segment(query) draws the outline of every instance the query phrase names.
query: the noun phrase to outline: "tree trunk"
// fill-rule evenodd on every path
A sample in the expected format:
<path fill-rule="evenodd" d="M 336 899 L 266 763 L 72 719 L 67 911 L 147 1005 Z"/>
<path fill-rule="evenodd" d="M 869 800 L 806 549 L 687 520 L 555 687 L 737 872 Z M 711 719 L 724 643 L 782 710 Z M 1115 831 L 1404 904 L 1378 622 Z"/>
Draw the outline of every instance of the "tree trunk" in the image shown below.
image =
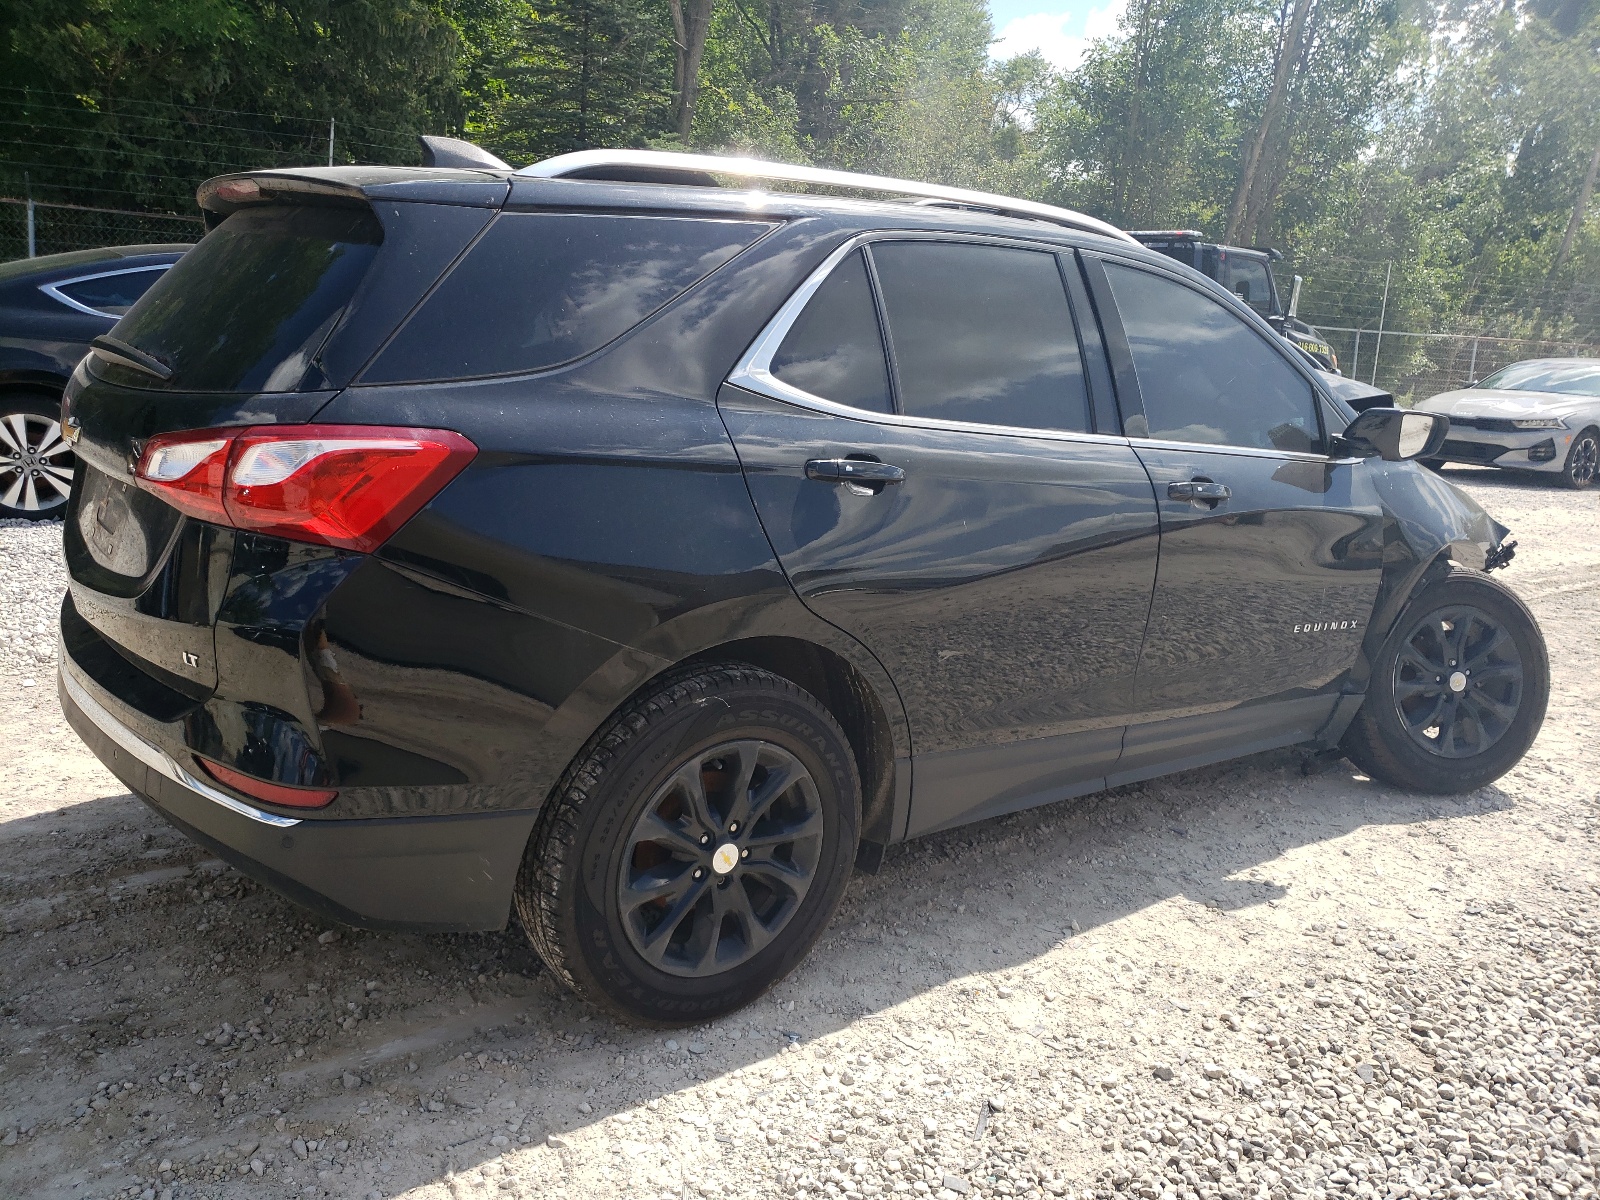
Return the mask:
<path fill-rule="evenodd" d="M 1151 11 L 1154 0 L 1143 0 L 1140 9 L 1139 25 L 1135 40 L 1136 52 L 1133 93 L 1130 98 L 1127 124 L 1122 150 L 1112 172 L 1113 188 L 1111 202 L 1112 220 L 1119 224 L 1126 224 L 1131 160 L 1141 152 L 1138 144 Z"/>
<path fill-rule="evenodd" d="M 1573 244 L 1586 218 L 1588 207 L 1592 199 L 1600 169 L 1600 144 L 1597 144 L 1590 161 L 1574 208 L 1550 272 L 1552 278 L 1559 273 L 1569 259 Z"/>
<path fill-rule="evenodd" d="M 1305 28 L 1314 0 L 1296 0 L 1287 26 L 1279 44 L 1273 80 L 1257 130 L 1246 153 L 1237 190 L 1230 208 L 1224 242 L 1241 245 L 1254 238 L 1256 232 L 1247 219 L 1254 199 L 1257 212 L 1262 208 L 1256 194 L 1261 190 L 1262 162 L 1269 140 L 1282 117 L 1287 101 L 1292 68 L 1301 55 Z"/>
<path fill-rule="evenodd" d="M 674 120 L 680 141 L 687 145 L 689 141 L 698 89 L 698 74 L 708 35 L 713 0 L 670 0 L 675 36 Z"/>

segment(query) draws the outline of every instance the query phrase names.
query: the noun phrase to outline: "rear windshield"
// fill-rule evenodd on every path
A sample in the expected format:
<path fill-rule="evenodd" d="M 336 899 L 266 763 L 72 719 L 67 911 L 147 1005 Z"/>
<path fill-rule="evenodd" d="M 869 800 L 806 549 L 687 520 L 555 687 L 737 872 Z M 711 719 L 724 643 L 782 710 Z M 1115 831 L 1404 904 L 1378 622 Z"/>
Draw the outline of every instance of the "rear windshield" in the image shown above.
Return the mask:
<path fill-rule="evenodd" d="M 353 207 L 284 206 L 243 209 L 231 215 L 207 235 L 128 311 L 112 335 L 172 366 L 174 374 L 163 386 L 186 391 L 284 392 L 298 390 L 310 364 L 349 303 L 383 240 L 381 227 L 370 209 Z M 152 387 L 152 377 L 141 375 L 129 382 Z"/>
<path fill-rule="evenodd" d="M 643 216 L 536 213 L 504 213 L 405 326 L 362 378 L 363 383 L 413 382 L 529 372 L 549 368 L 589 354 L 622 335 L 755 241 L 771 225 L 752 221 Z"/>

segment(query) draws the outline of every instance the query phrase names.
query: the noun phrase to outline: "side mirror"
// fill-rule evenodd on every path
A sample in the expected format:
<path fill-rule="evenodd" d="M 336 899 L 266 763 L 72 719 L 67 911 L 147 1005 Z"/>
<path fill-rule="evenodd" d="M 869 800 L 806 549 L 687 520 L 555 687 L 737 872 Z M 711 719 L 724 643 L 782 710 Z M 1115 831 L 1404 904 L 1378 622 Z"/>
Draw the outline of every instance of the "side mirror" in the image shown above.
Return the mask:
<path fill-rule="evenodd" d="M 1370 408 L 1361 413 L 1346 429 L 1341 439 L 1346 449 L 1359 453 L 1376 453 L 1385 461 L 1395 462 L 1429 457 L 1437 453 L 1448 434 L 1449 418 L 1439 414 L 1394 408 Z"/>

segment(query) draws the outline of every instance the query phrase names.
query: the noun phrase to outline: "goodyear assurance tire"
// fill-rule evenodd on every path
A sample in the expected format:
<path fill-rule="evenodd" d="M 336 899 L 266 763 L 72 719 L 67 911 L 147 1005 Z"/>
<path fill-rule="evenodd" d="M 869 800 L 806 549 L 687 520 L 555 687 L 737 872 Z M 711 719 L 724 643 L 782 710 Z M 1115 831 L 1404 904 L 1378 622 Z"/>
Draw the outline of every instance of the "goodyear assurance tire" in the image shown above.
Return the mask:
<path fill-rule="evenodd" d="M 786 679 L 735 663 L 678 672 L 611 718 L 569 768 L 533 835 L 518 879 L 518 912 L 539 956 L 573 991 L 635 1021 L 670 1027 L 704 1021 L 746 1005 L 784 976 L 803 958 L 836 910 L 855 857 L 859 830 L 859 783 L 850 746 L 834 719 L 812 696 Z"/>
<path fill-rule="evenodd" d="M 1483 573 L 1457 568 L 1419 594 L 1402 614 L 1378 658 L 1364 704 L 1344 737 L 1343 748 L 1352 761 L 1373 777 L 1410 790 L 1444 794 L 1472 791 L 1497 779 L 1519 761 L 1539 732 L 1548 699 L 1549 674 L 1546 647 L 1535 619 L 1519 598 Z"/>

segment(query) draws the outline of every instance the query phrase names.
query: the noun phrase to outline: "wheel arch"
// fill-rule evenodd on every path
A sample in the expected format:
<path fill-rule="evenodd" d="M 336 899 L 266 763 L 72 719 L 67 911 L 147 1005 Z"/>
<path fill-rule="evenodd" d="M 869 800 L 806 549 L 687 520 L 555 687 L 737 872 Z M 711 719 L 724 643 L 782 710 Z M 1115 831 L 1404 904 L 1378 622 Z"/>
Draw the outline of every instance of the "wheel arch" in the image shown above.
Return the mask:
<path fill-rule="evenodd" d="M 838 720 L 854 753 L 862 789 L 861 840 L 879 848 L 900 839 L 905 827 L 909 797 L 909 759 L 898 756 L 892 719 L 878 691 L 863 672 L 837 651 L 803 638 L 788 636 L 760 636 L 725 642 L 692 655 L 680 666 L 735 661 L 762 668 L 790 681 L 813 695 Z"/>

